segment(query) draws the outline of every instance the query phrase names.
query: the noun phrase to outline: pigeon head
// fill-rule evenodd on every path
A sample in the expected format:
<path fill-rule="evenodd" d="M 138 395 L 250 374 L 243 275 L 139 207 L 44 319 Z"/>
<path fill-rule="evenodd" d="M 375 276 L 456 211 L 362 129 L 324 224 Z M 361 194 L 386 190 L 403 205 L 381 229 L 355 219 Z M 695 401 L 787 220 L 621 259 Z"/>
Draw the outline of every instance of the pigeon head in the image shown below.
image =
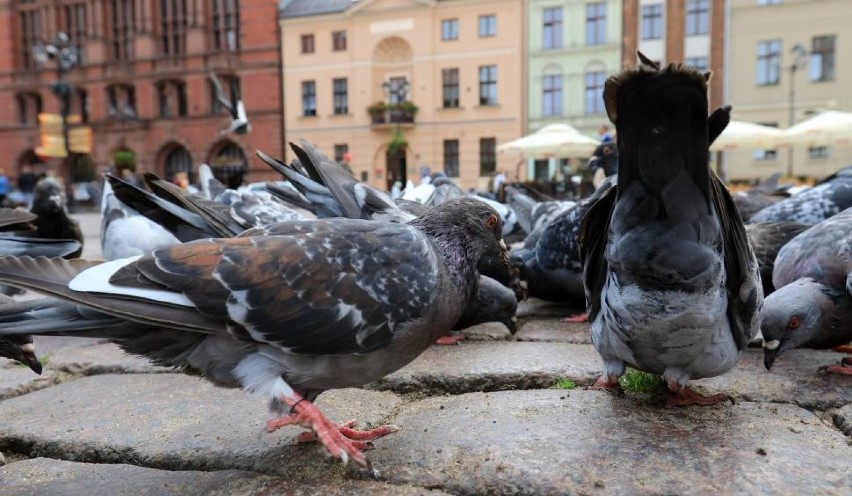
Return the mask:
<path fill-rule="evenodd" d="M 32 337 L 28 335 L 22 336 L 12 336 L 0 338 L 0 357 L 8 358 L 19 362 L 27 366 L 39 375 L 42 373 L 42 366 L 35 354 Z"/>
<path fill-rule="evenodd" d="M 57 213 L 64 210 L 66 203 L 65 194 L 58 182 L 50 179 L 46 179 L 38 183 L 34 192 L 33 211 L 49 213 Z"/>
<path fill-rule="evenodd" d="M 641 55 L 642 63 L 639 67 L 626 70 L 611 77 L 606 81 L 603 96 L 608 117 L 615 125 L 618 137 L 617 142 L 620 171 L 624 171 L 619 180 L 619 189 L 639 179 L 652 190 L 660 190 L 685 169 L 703 175 L 695 182 L 709 186 L 709 173 L 706 164 L 709 147 L 707 83 L 711 73 L 702 73 L 686 66 L 674 64 L 661 68 Z"/>
<path fill-rule="evenodd" d="M 770 370 L 776 358 L 785 351 L 801 346 L 809 342 L 828 324 L 838 305 L 837 301 L 845 297 L 841 292 L 809 279 L 800 279 L 782 287 L 765 298 L 763 309 L 763 322 L 761 328 L 763 338 L 764 360 L 765 367 Z"/>
<path fill-rule="evenodd" d="M 454 198 L 434 207 L 420 217 L 409 222 L 427 234 L 452 258 L 462 257 L 474 265 L 483 257 L 496 257 L 508 271 L 509 263 L 507 249 L 502 237 L 503 226 L 499 213 L 488 204 L 472 198 Z"/>

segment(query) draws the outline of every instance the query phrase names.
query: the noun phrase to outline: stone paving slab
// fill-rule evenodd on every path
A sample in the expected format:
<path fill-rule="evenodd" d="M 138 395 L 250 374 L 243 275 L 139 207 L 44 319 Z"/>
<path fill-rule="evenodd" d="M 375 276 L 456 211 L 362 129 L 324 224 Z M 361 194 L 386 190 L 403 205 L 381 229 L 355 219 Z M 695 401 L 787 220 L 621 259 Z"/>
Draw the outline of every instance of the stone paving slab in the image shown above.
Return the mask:
<path fill-rule="evenodd" d="M 786 352 L 776 360 L 771 371 L 766 371 L 763 362 L 763 353 L 761 349 L 748 349 L 734 369 L 718 377 L 694 381 L 694 384 L 705 388 L 707 392 L 723 392 L 742 400 L 792 403 L 813 410 L 826 410 L 852 404 L 852 378 L 818 373 L 818 367 L 835 362 L 839 355 L 831 351 L 806 349 L 796 349 Z"/>
<path fill-rule="evenodd" d="M 292 496 L 328 495 L 333 496 L 366 495 L 389 496 L 393 495 L 410 496 L 441 496 L 447 493 L 408 486 L 391 485 L 386 483 L 350 480 L 333 483 L 299 483 L 246 471 L 228 470 L 206 472 L 196 471 L 169 471 L 146 468 L 123 464 L 92 464 L 63 461 L 45 458 L 39 458 L 15 463 L 0 469 L 0 496 L 63 496 L 67 495 L 112 496 L 181 496 L 189 494 L 222 495 L 275 494 L 286 494 Z"/>
<path fill-rule="evenodd" d="M 848 436 L 852 437 L 852 403 L 837 410 L 833 415 L 833 419 L 835 426 Z"/>
<path fill-rule="evenodd" d="M 119 347 L 112 343 L 89 339 L 87 344 L 59 351 L 49 355 L 47 367 L 61 372 L 76 375 L 88 375 L 118 373 L 175 373 L 174 369 L 155 365 L 145 358 L 127 354 Z"/>
<path fill-rule="evenodd" d="M 590 384 L 597 378 L 601 369 L 600 359 L 592 346 L 563 343 L 496 342 L 463 342 L 457 346 L 432 346 L 411 364 L 373 384 L 375 388 L 390 390 L 400 393 L 413 393 L 456 394 L 465 392 L 510 389 L 548 388 L 560 379 L 568 377 L 580 384 Z"/>
<path fill-rule="evenodd" d="M 548 341 L 563 342 L 579 344 L 591 344 L 591 337 L 588 323 L 572 323 L 562 322 L 558 319 L 553 318 L 548 320 L 538 319 L 528 321 L 524 323 L 516 336 L 517 341 Z"/>
<path fill-rule="evenodd" d="M 792 488 L 806 489 L 808 494 L 838 495 L 852 487 L 852 450 L 843 435 L 809 412 L 794 405 L 749 403 L 700 408 L 664 409 L 633 398 L 621 398 L 597 391 L 541 391 L 512 391 L 429 398 L 402 408 L 394 421 L 402 426 L 424 426 L 420 429 L 405 429 L 386 439 L 371 455 L 374 464 L 388 480 L 439 488 L 455 494 L 736 494 L 789 494 Z"/>
<path fill-rule="evenodd" d="M 497 340 L 511 340 L 512 336 L 507 327 L 501 323 L 497 322 L 489 322 L 472 326 L 461 331 L 454 331 L 450 334 L 457 335 L 462 335 L 469 340 L 480 340 L 484 341 Z"/>
<path fill-rule="evenodd" d="M 0 364 L 0 400 L 17 396 L 24 394 L 53 385 L 57 380 L 55 372 L 49 370 L 43 371 L 42 375 L 36 375 L 33 371 L 10 360 L 2 360 L 3 364 Z"/>
<path fill-rule="evenodd" d="M 262 432 L 266 420 L 272 417 L 263 398 L 246 394 L 241 391 L 217 388 L 203 380 L 178 374 L 134 374 L 130 375 L 99 375 L 67 382 L 53 387 L 1 402 L 0 411 L 3 427 L 0 431 L 0 449 L 39 456 L 89 462 L 122 463 L 174 470 L 204 470 L 239 469 L 291 477 L 299 480 L 340 478 L 346 470 L 340 462 L 330 458 L 317 442 L 294 446 L 291 439 L 303 429 L 291 426 L 269 435 Z M 330 419 L 342 421 L 357 417 L 361 425 L 379 425 L 402 401 L 392 393 L 349 389 L 327 392 L 320 397 L 318 404 Z"/>

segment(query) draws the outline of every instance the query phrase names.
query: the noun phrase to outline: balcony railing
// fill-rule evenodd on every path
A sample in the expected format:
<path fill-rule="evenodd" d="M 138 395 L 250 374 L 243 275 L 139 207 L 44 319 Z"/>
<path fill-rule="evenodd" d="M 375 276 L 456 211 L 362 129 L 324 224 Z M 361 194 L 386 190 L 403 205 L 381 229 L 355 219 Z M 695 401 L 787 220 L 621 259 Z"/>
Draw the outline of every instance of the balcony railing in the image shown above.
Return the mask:
<path fill-rule="evenodd" d="M 387 125 L 399 125 L 414 124 L 417 108 L 412 102 L 403 102 L 396 104 L 390 104 L 380 103 L 372 105 L 368 108 L 372 126 L 376 126 L 383 127 Z"/>

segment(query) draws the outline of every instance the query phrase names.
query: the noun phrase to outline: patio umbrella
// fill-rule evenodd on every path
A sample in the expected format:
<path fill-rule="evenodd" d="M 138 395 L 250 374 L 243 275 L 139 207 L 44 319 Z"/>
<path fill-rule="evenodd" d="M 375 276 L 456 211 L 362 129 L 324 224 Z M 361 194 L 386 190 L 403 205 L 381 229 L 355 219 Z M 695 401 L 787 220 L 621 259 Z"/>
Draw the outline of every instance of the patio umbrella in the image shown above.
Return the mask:
<path fill-rule="evenodd" d="M 742 121 L 736 121 L 732 120 L 721 134 L 710 147 L 710 151 L 727 151 L 739 148 L 754 149 L 773 149 L 779 142 L 781 137 L 785 135 L 784 131 L 776 128 Z"/>
<path fill-rule="evenodd" d="M 837 111 L 826 111 L 819 114 L 788 128 L 785 132 L 783 141 L 787 144 L 822 145 L 837 143 L 849 144 L 852 140 L 852 113 Z"/>
<path fill-rule="evenodd" d="M 499 153 L 515 155 L 525 158 L 533 158 L 537 159 L 582 156 L 589 156 L 600 143 L 597 139 L 586 136 L 567 124 L 551 124 L 534 133 L 500 145 L 497 149 Z"/>

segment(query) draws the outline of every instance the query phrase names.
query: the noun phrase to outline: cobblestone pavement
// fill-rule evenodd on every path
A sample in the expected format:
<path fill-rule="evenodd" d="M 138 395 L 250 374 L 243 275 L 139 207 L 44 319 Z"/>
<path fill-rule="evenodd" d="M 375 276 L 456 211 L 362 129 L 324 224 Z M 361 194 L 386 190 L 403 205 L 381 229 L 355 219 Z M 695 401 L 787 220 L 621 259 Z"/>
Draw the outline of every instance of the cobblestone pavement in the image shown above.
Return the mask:
<path fill-rule="evenodd" d="M 570 387 L 565 378 L 580 386 L 591 384 L 599 372 L 600 362 L 588 339 L 587 325 L 560 323 L 559 318 L 576 310 L 533 300 L 523 303 L 518 313 L 523 326 L 514 338 L 498 325 L 484 325 L 468 331 L 468 340 L 457 346 L 434 346 L 407 367 L 368 387 L 326 392 L 317 402 L 332 419 L 358 418 L 367 427 L 390 421 L 403 429 L 377 441 L 369 455 L 374 473 L 343 465 L 315 444 L 294 445 L 291 440 L 301 429 L 290 426 L 270 435 L 260 433 L 269 414 L 263 399 L 234 390 L 219 389 L 202 380 L 179 374 L 124 355 L 115 345 L 79 338 L 41 338 L 36 345 L 47 363 L 41 378 L 10 362 L 0 363 L 0 451 L 6 456 L 0 469 L 0 495 L 100 494 L 297 494 L 301 495 L 588 494 L 849 494 L 852 478 L 852 379 L 817 374 L 817 367 L 838 361 L 839 355 L 829 351 L 796 350 L 781 357 L 770 374 L 763 369 L 760 349 L 750 349 L 733 371 L 714 379 L 695 381 L 698 390 L 727 393 L 736 401 L 712 407 L 664 409 L 656 395 L 631 392 L 622 397 Z M 97 216 L 83 213 L 87 257 L 97 257 Z"/>

